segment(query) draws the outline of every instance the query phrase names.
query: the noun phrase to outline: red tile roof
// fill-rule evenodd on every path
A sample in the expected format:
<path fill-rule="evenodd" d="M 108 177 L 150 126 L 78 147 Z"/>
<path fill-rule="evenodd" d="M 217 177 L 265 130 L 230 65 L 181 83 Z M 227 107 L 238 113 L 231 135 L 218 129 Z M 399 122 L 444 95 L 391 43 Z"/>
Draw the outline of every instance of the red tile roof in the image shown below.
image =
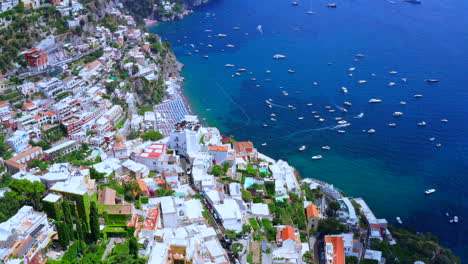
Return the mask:
<path fill-rule="evenodd" d="M 295 230 L 290 226 L 286 226 L 282 231 L 282 241 L 285 241 L 289 239 L 294 240 L 295 240 Z"/>
<path fill-rule="evenodd" d="M 229 151 L 228 150 L 228 146 L 209 146 L 210 151 L 225 152 Z"/>
<path fill-rule="evenodd" d="M 343 237 L 339 236 L 325 236 L 325 239 L 326 243 L 331 243 L 333 246 L 333 264 L 345 264 L 344 244 Z"/>
<path fill-rule="evenodd" d="M 237 142 L 233 143 L 234 149 L 237 154 L 244 152 L 251 152 L 253 147 L 253 143 L 249 141 L 245 141 L 247 142 Z"/>
<path fill-rule="evenodd" d="M 319 217 L 319 212 L 317 206 L 313 205 L 315 204 L 311 204 L 306 207 L 306 212 L 307 218 L 315 217 Z"/>

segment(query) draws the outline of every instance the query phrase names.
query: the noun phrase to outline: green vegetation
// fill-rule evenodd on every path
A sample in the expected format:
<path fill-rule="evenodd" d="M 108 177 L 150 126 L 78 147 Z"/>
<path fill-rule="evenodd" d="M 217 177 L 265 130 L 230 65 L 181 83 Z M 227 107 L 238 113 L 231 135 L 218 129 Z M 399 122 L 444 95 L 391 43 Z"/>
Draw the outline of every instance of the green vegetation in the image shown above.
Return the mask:
<path fill-rule="evenodd" d="M 428 264 L 438 264 L 461 263 L 460 259 L 453 254 L 451 250 L 440 247 L 437 237 L 429 233 L 425 234 L 416 234 L 404 229 L 397 229 L 391 228 L 390 231 L 398 243 L 394 245 L 391 245 L 385 240 L 381 242 L 374 239 L 371 240 L 371 248 L 373 249 L 382 251 L 384 259 L 386 258 L 388 264 L 405 263 L 413 263 L 418 260 Z"/>
<path fill-rule="evenodd" d="M 21 66 L 26 66 L 26 63 L 23 58 L 19 55 L 20 49 L 28 49 L 33 47 L 33 45 L 45 35 L 52 33 L 61 34 L 65 33 L 67 30 L 66 24 L 60 15 L 53 6 L 43 7 L 36 9 L 25 9 L 23 5 L 19 4 L 18 6 L 4 13 L 0 14 L 0 18 L 4 19 L 12 22 L 7 27 L 0 30 L 0 60 L 0 72 L 5 72 L 11 68 L 13 62 L 18 62 Z"/>
<path fill-rule="evenodd" d="M 91 235 L 91 239 L 95 242 L 99 239 L 100 235 L 99 218 L 99 217 L 96 204 L 93 200 L 93 202 L 91 202 L 90 216 L 90 225 Z"/>
<path fill-rule="evenodd" d="M 249 218 L 249 222 L 251 227 L 256 231 L 259 231 L 260 229 L 260 227 L 256 219 L 254 218 Z"/>
<path fill-rule="evenodd" d="M 343 224 L 339 223 L 339 221 L 334 218 L 325 218 L 319 220 L 318 231 L 326 235 L 338 234 L 343 233 L 347 231 L 347 226 Z"/>
<path fill-rule="evenodd" d="M 145 141 L 157 141 L 165 137 L 158 131 L 153 130 L 149 130 L 140 137 Z"/>

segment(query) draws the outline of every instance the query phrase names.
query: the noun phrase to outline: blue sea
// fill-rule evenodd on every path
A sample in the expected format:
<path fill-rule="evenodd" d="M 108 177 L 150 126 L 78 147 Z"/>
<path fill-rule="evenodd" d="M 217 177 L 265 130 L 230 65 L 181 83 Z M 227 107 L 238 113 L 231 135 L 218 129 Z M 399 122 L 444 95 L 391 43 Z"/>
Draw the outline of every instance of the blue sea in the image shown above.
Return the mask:
<path fill-rule="evenodd" d="M 400 216 L 406 226 L 422 232 L 431 232 L 439 236 L 442 244 L 455 252 L 464 262 L 468 262 L 468 122 L 468 1 L 447 0 L 443 1 L 424 0 L 421 5 L 395 0 L 336 0 L 337 9 L 325 7 L 328 2 L 321 0 L 300 0 L 298 6 L 292 6 L 290 1 L 266 0 L 217 0 L 180 21 L 164 23 L 151 27 L 151 31 L 162 35 L 164 40 L 170 41 L 178 59 L 186 65 L 182 74 L 186 79 L 184 91 L 195 113 L 206 119 L 205 124 L 219 127 L 223 134 L 232 135 L 238 140 L 252 140 L 260 151 L 276 159 L 285 159 L 305 177 L 313 177 L 333 184 L 351 196 L 364 198 L 378 217 L 384 217 L 395 225 L 395 216 Z M 352 124 L 347 127 L 337 127 L 337 116 Z M 423 192 L 431 187 L 438 191 L 427 197 Z M 276 54 L 284 54 L 286 58 L 278 61 L 271 57 Z M 352 103 L 347 112 L 343 112 L 344 100 Z M 457 225 L 448 222 L 456 215 L 461 219 Z M 372 98 L 381 99 L 381 103 L 371 105 L 368 101 Z M 426 83 L 427 78 L 440 79 L 439 83 Z M 394 111 L 404 112 L 402 117 L 391 116 Z M 240 67 L 247 70 L 239 75 L 234 75 Z M 324 159 L 312 160 L 313 155 L 322 155 Z M 303 152 L 297 151 L 302 144 L 308 148 Z M 417 126 L 420 121 L 425 121 L 427 126 Z M 344 85 L 348 90 L 347 95 L 341 91 Z M 318 115 L 325 120 L 321 123 L 314 115 Z M 331 150 L 321 150 L 324 145 L 330 146 Z M 387 123 L 396 123 L 397 127 L 389 127 Z M 272 108 L 264 101 L 271 99 Z M 375 129 L 375 133 L 367 133 L 368 129 Z M 274 112 L 276 121 L 269 119 Z M 224 64 L 235 64 L 231 69 Z M 360 85 L 357 80 L 367 80 Z M 413 98 L 420 93 L 423 98 Z M 346 130 L 343 135 L 336 130 Z M 215 37 L 224 33 L 226 37 Z M 449 123 L 441 122 L 445 117 Z"/>

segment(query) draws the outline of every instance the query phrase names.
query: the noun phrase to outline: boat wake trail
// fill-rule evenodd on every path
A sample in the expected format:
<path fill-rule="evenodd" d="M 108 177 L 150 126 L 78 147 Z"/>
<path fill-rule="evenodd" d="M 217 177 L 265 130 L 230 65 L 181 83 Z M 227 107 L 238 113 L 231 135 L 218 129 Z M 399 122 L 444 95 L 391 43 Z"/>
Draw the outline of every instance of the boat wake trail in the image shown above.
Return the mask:
<path fill-rule="evenodd" d="M 235 129 L 239 129 L 247 126 L 250 125 L 251 121 L 251 119 L 246 110 L 237 103 L 225 90 L 217 81 L 216 84 L 220 90 L 231 103 L 237 106 L 237 107 L 242 113 L 245 117 L 246 118 L 246 122 L 241 126 L 237 128 L 233 128 Z"/>
<path fill-rule="evenodd" d="M 285 137 L 287 138 L 295 136 L 299 134 L 316 131 L 329 130 L 335 130 L 343 127 L 350 126 L 347 124 L 339 124 L 341 125 L 327 126 L 319 128 L 309 129 L 297 131 L 293 133 L 292 133 Z"/>

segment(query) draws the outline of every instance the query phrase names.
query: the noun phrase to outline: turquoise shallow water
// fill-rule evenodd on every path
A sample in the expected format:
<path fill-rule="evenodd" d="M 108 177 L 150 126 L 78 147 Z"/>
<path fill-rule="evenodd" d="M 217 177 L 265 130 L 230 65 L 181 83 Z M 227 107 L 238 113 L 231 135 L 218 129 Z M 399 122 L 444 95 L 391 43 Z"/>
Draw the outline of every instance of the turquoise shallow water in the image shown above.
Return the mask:
<path fill-rule="evenodd" d="M 195 112 L 206 119 L 207 124 L 219 127 L 223 133 L 234 136 L 239 140 L 252 140 L 260 151 L 274 158 L 286 159 L 301 172 L 303 177 L 313 177 L 332 183 L 350 195 L 363 197 L 379 217 L 385 217 L 391 222 L 399 215 L 406 225 L 419 231 L 432 232 L 440 236 L 442 244 L 454 250 L 466 262 L 468 258 L 467 161 L 468 143 L 467 139 L 468 93 L 466 86 L 468 79 L 468 2 L 450 0 L 433 2 L 425 1 L 421 6 L 402 2 L 359 0 L 350 1 L 338 0 L 336 9 L 327 9 L 324 1 L 301 1 L 299 6 L 293 7 L 288 1 L 244 0 L 234 1 L 218 0 L 181 21 L 160 24 L 150 29 L 170 41 L 180 61 L 185 64 L 183 75 L 186 79 L 184 90 Z M 346 134 L 337 133 L 335 117 L 342 117 L 353 125 L 345 128 Z M 460 216 L 460 224 L 449 224 L 445 212 Z M 345 114 L 340 110 L 346 100 L 353 104 Z M 430 188 L 438 189 L 435 194 L 427 197 L 422 192 Z M 384 101 L 379 104 L 368 104 L 369 98 L 379 98 Z M 278 53 L 286 55 L 285 60 L 273 60 L 272 56 Z M 439 78 L 440 83 L 430 84 L 425 82 L 426 78 Z M 240 76 L 232 76 L 238 68 L 248 69 Z M 310 111 L 316 111 L 325 121 L 320 123 Z M 276 106 L 270 109 L 264 101 L 271 98 Z M 397 119 L 391 115 L 397 110 L 405 113 Z M 310 156 L 322 154 L 323 160 L 312 160 Z M 342 94 L 341 86 L 346 86 L 350 93 Z M 426 127 L 416 126 L 419 121 L 428 122 Z M 305 144 L 308 150 L 301 152 L 296 149 Z M 398 123 L 396 128 L 387 127 L 388 122 Z M 320 148 L 328 144 L 332 149 L 326 152 Z M 355 61 L 357 53 L 362 53 L 366 56 Z M 362 132 L 372 128 L 377 131 L 373 134 Z M 414 94 L 424 94 L 422 99 L 414 99 Z M 276 114 L 276 122 L 269 120 L 272 113 Z M 358 85 L 357 80 L 366 79 L 367 83 Z M 232 68 L 223 67 L 227 63 L 237 65 Z M 214 37 L 220 33 L 227 34 L 224 38 Z M 439 122 L 443 118 L 450 120 L 447 124 Z M 308 9 L 316 11 L 314 15 L 307 14 Z M 348 77 L 350 67 L 357 68 Z M 353 118 L 360 113 L 364 113 L 363 118 Z M 391 70 L 398 71 L 396 75 L 388 74 Z M 234 44 L 235 48 L 227 48 L 226 44 Z M 435 147 L 435 143 L 442 143 L 442 148 Z M 288 69 L 294 69 L 296 73 L 288 73 Z M 406 101 L 407 105 L 400 105 L 399 101 Z M 295 106 L 295 110 L 288 109 L 288 105 Z M 336 112 L 328 112 L 327 105 Z M 262 24 L 262 33 L 256 28 Z M 409 80 L 405 83 L 400 80 L 405 77 Z M 390 88 L 388 82 L 396 82 Z"/>

